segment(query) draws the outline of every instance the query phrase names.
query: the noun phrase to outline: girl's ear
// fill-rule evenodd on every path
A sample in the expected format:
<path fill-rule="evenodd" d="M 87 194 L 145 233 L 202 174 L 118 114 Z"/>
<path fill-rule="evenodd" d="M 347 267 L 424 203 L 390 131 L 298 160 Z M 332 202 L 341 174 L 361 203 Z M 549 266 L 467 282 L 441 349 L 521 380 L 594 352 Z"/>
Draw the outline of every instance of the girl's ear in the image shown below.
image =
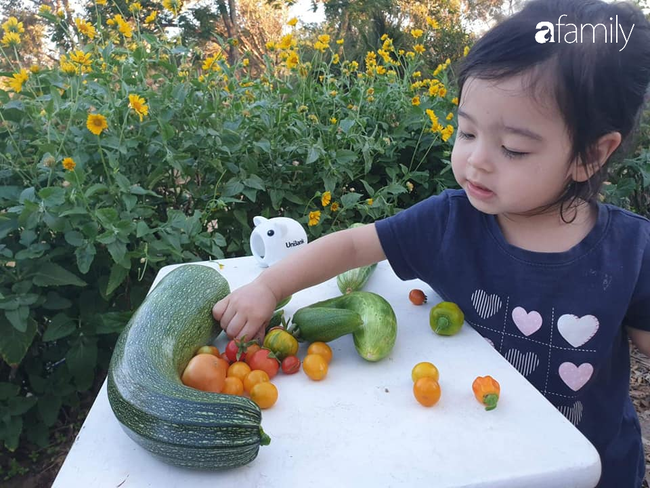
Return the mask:
<path fill-rule="evenodd" d="M 587 180 L 606 163 L 610 156 L 616 149 L 620 145 L 622 137 L 619 132 L 611 132 L 600 137 L 594 148 L 594 160 L 587 164 L 581 161 L 578 164 L 572 165 L 572 179 L 577 182 L 583 182 Z"/>

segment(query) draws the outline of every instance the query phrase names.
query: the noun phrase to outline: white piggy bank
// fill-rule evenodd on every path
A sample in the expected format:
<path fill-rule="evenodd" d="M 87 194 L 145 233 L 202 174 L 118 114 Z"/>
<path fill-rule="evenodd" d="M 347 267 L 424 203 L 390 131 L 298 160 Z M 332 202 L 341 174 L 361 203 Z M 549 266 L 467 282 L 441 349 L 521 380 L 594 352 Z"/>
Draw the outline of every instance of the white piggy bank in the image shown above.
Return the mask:
<path fill-rule="evenodd" d="M 306 232 L 300 223 L 295 220 L 284 217 L 280 217 L 268 219 L 261 216 L 256 216 L 253 220 L 255 227 L 250 236 L 250 245 L 253 255 L 262 267 L 268 267 L 286 256 L 297 249 L 307 244 L 307 236 Z"/>

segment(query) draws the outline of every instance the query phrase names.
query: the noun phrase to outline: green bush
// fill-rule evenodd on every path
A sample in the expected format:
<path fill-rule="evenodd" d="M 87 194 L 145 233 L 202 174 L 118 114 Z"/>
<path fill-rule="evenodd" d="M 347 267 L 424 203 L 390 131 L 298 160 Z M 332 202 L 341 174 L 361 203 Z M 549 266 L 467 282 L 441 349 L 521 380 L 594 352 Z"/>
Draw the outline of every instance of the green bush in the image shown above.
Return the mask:
<path fill-rule="evenodd" d="M 143 23 L 148 11 L 107 19 L 99 16 L 96 25 L 76 21 L 77 46 L 53 67 L 21 66 L 17 46 L 4 42 L 3 53 L 14 66 L 0 95 L 0 309 L 0 440 L 10 452 L 24 439 L 41 446 L 48 445 L 51 429 L 68 409 L 73 409 L 107 368 L 115 338 L 146 293 L 158 269 L 166 264 L 246 255 L 254 215 L 293 217 L 305 225 L 311 239 L 333 230 L 387 216 L 453 184 L 448 160 L 453 136 L 453 94 L 446 93 L 449 65 L 440 66 L 434 79 L 418 72 L 422 63 L 420 52 L 395 52 L 386 38 L 381 52 L 369 54 L 363 67 L 346 61 L 342 46 L 324 35 L 312 46 L 298 45 L 292 33 L 268 46 L 265 71 L 252 78 L 244 55 L 235 66 L 227 66 L 219 48 L 208 54 L 166 38 L 157 22 Z M 66 21 L 44 8 L 41 18 L 59 26 Z"/>

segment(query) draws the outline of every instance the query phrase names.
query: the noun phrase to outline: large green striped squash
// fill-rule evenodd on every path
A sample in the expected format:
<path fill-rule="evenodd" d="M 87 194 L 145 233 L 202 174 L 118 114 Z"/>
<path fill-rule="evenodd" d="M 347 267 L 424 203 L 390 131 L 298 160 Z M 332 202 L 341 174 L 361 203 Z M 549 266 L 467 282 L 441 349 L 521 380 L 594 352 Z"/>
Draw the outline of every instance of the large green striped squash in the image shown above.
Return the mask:
<path fill-rule="evenodd" d="M 237 467 L 251 462 L 257 455 L 260 446 L 270 441 L 261 428 L 261 411 L 252 401 L 244 397 L 199 391 L 185 386 L 180 379 L 181 374 L 198 347 L 209 343 L 221 330 L 211 316 L 211 306 L 230 292 L 229 285 L 219 272 L 209 266 L 192 264 L 177 267 L 165 276 L 150 292 L 133 316 L 119 337 L 110 363 L 108 375 L 108 398 L 113 411 L 127 434 L 137 443 L 165 462 L 179 466 L 215 470 Z"/>

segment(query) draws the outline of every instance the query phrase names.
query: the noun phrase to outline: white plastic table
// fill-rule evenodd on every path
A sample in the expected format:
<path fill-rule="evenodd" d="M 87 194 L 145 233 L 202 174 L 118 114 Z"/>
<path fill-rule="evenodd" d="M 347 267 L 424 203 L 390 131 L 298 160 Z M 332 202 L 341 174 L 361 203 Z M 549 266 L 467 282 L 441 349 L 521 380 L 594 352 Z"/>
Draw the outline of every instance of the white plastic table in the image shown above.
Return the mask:
<path fill-rule="evenodd" d="M 223 472 L 197 471 L 170 466 L 159 461 L 125 435 L 110 408 L 104 384 L 52 487 L 56 488 L 203 487 L 311 487 L 459 487 L 594 488 L 601 470 L 598 453 L 588 440 L 475 331 L 466 325 L 456 337 L 435 336 L 428 324 L 428 312 L 440 299 L 421 281 L 401 282 L 385 261 L 380 263 L 365 289 L 379 293 L 393 305 L 398 321 L 398 337 L 391 355 L 376 363 L 365 362 L 355 351 L 351 335 L 330 342 L 334 355 L 326 378 L 317 383 L 302 373 L 274 377 L 280 396 L 273 408 L 263 411 L 262 426 L 273 442 L 261 448 L 258 457 L 246 466 Z M 415 401 L 412 392 L 411 368 L 420 361 L 432 361 L 439 369 L 442 395 L 438 404 L 427 409 Z M 200 263 L 218 268 L 234 289 L 248 283 L 262 271 L 252 257 Z M 487 412 L 475 399 L 470 386 L 475 377 L 489 374 L 500 382 L 502 393 L 497 409 Z M 288 316 L 301 307 L 340 294 L 334 279 L 297 293 L 285 309 Z M 408 301 L 408 291 L 420 287 L 430 298 L 425 306 L 414 306 Z M 155 283 L 177 265 L 162 268 Z M 223 334 L 216 341 L 222 351 L 227 340 Z M 298 357 L 304 357 L 306 345 L 302 344 Z"/>

